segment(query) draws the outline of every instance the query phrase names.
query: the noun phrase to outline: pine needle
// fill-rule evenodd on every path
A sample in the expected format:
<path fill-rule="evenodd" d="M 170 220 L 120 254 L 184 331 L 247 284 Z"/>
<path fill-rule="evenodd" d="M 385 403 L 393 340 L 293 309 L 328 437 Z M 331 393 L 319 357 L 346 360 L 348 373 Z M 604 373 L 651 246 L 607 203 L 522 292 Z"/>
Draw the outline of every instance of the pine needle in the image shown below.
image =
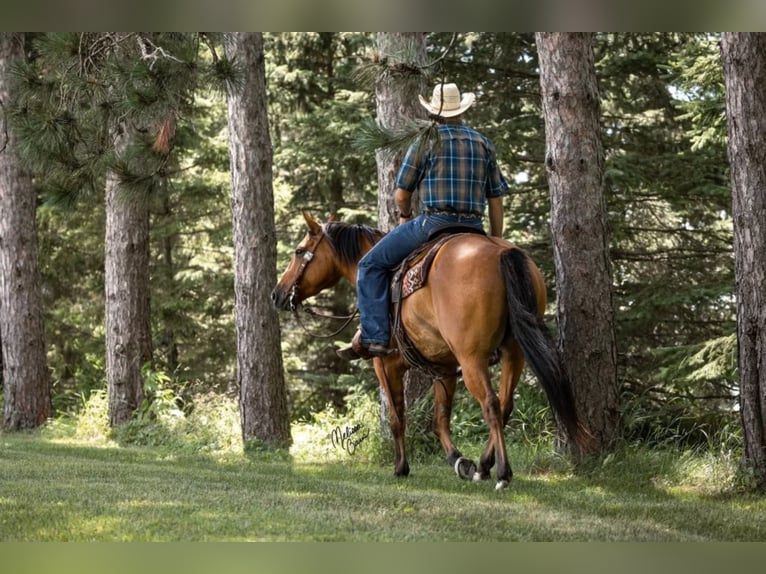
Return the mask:
<path fill-rule="evenodd" d="M 419 154 L 428 149 L 435 149 L 439 146 L 438 127 L 437 122 L 402 117 L 400 125 L 394 128 L 387 128 L 379 125 L 371 119 L 363 123 L 357 132 L 352 142 L 353 148 L 363 153 L 374 153 L 379 150 L 383 150 L 395 154 L 405 153 L 411 146 L 416 145 Z"/>
<path fill-rule="evenodd" d="M 418 63 L 418 52 L 413 46 L 395 53 L 387 53 L 373 52 L 368 61 L 357 66 L 351 78 L 364 89 L 368 91 L 374 91 L 378 82 L 390 76 L 405 77 L 428 77 L 426 67 Z"/>

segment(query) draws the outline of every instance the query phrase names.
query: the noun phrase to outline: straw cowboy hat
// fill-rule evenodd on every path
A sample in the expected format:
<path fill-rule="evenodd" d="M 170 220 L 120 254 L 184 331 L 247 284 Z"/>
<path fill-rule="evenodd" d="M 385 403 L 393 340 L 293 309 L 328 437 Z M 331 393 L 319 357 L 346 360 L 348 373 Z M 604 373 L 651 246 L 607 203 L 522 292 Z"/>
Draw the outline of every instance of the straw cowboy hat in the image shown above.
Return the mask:
<path fill-rule="evenodd" d="M 475 93 L 466 93 L 461 96 L 459 89 L 454 83 L 447 83 L 445 84 L 437 84 L 434 88 L 431 101 L 427 101 L 423 96 L 419 95 L 420 102 L 431 114 L 447 118 L 459 115 L 466 111 L 474 102 L 475 98 Z"/>

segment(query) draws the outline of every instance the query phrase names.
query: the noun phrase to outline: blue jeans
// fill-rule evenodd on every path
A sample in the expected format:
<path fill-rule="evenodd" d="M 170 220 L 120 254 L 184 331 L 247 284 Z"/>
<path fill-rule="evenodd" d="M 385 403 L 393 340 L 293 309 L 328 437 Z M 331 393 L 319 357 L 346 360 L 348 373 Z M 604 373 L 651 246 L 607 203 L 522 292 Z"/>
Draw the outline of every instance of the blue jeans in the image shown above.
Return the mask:
<path fill-rule="evenodd" d="M 433 214 L 423 214 L 398 226 L 387 234 L 360 260 L 357 275 L 357 292 L 361 326 L 361 341 L 365 346 L 374 343 L 389 345 L 390 335 L 389 311 L 390 307 L 390 274 L 404 259 L 412 251 L 426 242 L 431 231 L 448 223 L 473 226 L 479 229 L 483 229 L 481 217 L 476 216 Z"/>

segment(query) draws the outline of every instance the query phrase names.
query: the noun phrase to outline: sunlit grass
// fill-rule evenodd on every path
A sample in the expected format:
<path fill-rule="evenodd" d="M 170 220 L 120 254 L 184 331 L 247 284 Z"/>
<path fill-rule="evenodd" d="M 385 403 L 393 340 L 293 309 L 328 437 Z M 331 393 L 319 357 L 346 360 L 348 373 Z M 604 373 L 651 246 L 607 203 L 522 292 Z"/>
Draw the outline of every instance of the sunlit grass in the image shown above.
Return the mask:
<path fill-rule="evenodd" d="M 346 412 L 325 409 L 308 422 L 293 425 L 290 451 L 276 451 L 253 445 L 243 449 L 235 399 L 228 397 L 197 397 L 193 409 L 182 414 L 173 395 L 157 401 L 146 414 L 115 434 L 107 426 L 105 397 L 94 393 L 77 416 L 51 422 L 43 431 L 28 435 L 0 435 L 0 540 L 198 541 L 203 540 L 481 541 L 506 540 L 766 540 L 766 500 L 746 493 L 739 481 L 737 454 L 722 447 L 694 451 L 626 446 L 611 455 L 576 466 L 554 449 L 554 433 L 545 430 L 545 421 L 527 418 L 509 428 L 509 453 L 516 477 L 507 492 L 494 492 L 494 482 L 461 482 L 444 462 L 431 433 L 409 434 L 411 477 L 403 480 L 393 477 L 391 440 L 379 426 L 377 399 L 367 393 L 350 393 Z M 458 438 L 465 455 L 477 459 L 483 448 L 483 434 L 466 418 L 454 426 L 470 431 Z M 330 440 L 334 429 L 352 429 L 359 442 L 351 450 Z"/>

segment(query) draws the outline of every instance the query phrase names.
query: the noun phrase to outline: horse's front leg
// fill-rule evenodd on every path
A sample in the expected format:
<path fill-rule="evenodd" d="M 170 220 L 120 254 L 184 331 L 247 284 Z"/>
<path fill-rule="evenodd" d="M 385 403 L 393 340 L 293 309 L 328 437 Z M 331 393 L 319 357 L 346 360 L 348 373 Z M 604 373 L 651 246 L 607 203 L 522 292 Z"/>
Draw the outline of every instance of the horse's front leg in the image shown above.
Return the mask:
<path fill-rule="evenodd" d="M 395 462 L 394 475 L 404 477 L 409 476 L 409 467 L 406 455 L 405 444 L 405 406 L 403 377 L 406 367 L 402 359 L 397 354 L 383 358 L 374 358 L 373 364 L 379 382 L 385 393 L 389 409 L 390 428 L 393 436 L 395 452 Z"/>
<path fill-rule="evenodd" d="M 472 479 L 477 469 L 476 465 L 472 460 L 465 458 L 455 446 L 450 433 L 450 424 L 453 401 L 457 379 L 456 375 L 434 380 L 434 405 L 433 430 L 438 437 L 443 448 L 449 465 L 462 478 L 468 480 Z"/>

